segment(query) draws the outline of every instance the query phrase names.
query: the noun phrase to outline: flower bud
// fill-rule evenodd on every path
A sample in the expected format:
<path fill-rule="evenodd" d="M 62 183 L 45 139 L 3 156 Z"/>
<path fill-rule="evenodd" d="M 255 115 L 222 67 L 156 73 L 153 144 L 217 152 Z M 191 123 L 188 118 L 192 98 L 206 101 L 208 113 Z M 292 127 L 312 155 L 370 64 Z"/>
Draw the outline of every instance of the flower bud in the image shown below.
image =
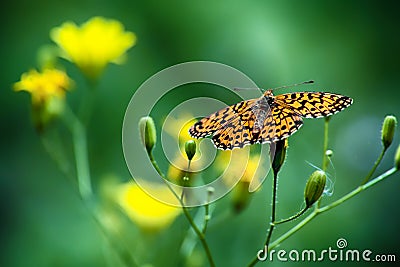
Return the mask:
<path fill-rule="evenodd" d="M 189 161 L 192 160 L 196 152 L 196 145 L 195 141 L 191 140 L 190 140 L 185 143 L 185 151 Z"/>
<path fill-rule="evenodd" d="M 321 196 L 324 190 L 326 182 L 326 176 L 325 172 L 318 170 L 313 173 L 308 180 L 306 186 L 304 196 L 305 194 L 305 200 L 307 208 L 311 207 Z"/>
<path fill-rule="evenodd" d="M 397 124 L 397 120 L 396 117 L 390 115 L 385 117 L 382 127 L 382 135 L 381 137 L 384 148 L 387 149 L 390 145 L 392 142 L 395 130 Z"/>
<path fill-rule="evenodd" d="M 399 171 L 400 167 L 400 145 L 399 145 L 396 151 L 395 156 L 395 160 L 394 164 L 395 162 L 395 166 Z"/>
<path fill-rule="evenodd" d="M 272 160 L 272 168 L 275 174 L 279 172 L 280 169 L 284 162 L 286 155 L 286 151 L 288 144 L 288 143 L 287 139 L 284 139 L 271 144 L 270 152 L 273 154 L 271 154 Z"/>
<path fill-rule="evenodd" d="M 154 122 L 152 118 L 147 116 L 146 117 L 142 117 L 139 122 L 139 125 L 140 137 L 142 141 L 143 145 L 145 145 L 147 151 L 149 154 L 154 147 L 156 142 L 156 130 Z"/>

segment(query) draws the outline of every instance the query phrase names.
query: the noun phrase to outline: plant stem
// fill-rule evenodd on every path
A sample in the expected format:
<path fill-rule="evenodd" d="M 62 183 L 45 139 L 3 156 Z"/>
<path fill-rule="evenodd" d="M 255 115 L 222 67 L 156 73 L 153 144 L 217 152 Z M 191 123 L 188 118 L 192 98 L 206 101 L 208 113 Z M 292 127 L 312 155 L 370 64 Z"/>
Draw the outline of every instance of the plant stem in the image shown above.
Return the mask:
<path fill-rule="evenodd" d="M 314 211 L 292 228 L 284 234 L 278 238 L 267 247 L 269 252 L 302 228 L 312 220 L 318 215 L 328 211 L 357 195 L 363 191 L 384 180 L 388 177 L 394 174 L 398 169 L 394 167 L 384 173 L 365 184 L 358 187 L 352 191 L 336 201 L 332 203 L 321 208 L 317 208 L 313 210 Z M 255 257 L 248 266 L 249 267 L 256 265 L 258 263 L 258 259 L 259 258 Z"/>
<path fill-rule="evenodd" d="M 271 216 L 270 227 L 268 233 L 268 235 L 264 245 L 268 246 L 269 243 L 275 226 L 276 211 L 276 207 L 277 189 L 277 184 L 278 176 L 277 172 L 274 172 L 273 175 L 273 187 L 272 206 Z"/>
<path fill-rule="evenodd" d="M 88 157 L 87 148 L 86 132 L 84 127 L 79 120 L 71 110 L 66 106 L 64 113 L 64 117 L 66 125 L 70 130 L 72 135 L 76 166 L 77 174 L 78 186 L 81 197 L 86 201 L 90 201 L 92 197 L 92 193 L 91 182 Z"/>
<path fill-rule="evenodd" d="M 270 251 L 303 227 L 318 215 L 322 213 L 326 212 L 341 204 L 355 196 L 365 190 L 378 183 L 382 181 L 396 172 L 397 170 L 396 168 L 392 168 L 365 184 L 358 187 L 352 191 L 336 201 L 330 204 L 318 209 L 313 210 L 313 212 L 299 223 L 272 243 L 271 244 L 268 249 Z"/>
<path fill-rule="evenodd" d="M 302 215 L 307 211 L 309 207 L 305 207 L 305 208 L 301 210 L 301 211 L 294 215 L 286 219 L 284 219 L 280 221 L 275 222 L 275 226 L 276 225 L 288 222 L 296 219 Z"/>
<path fill-rule="evenodd" d="M 164 179 L 166 184 L 169 189 L 174 195 L 180 203 L 181 206 L 184 214 L 192 228 L 198 237 L 201 243 L 206 254 L 208 260 L 211 267 L 215 267 L 215 264 L 211 254 L 211 252 L 208 245 L 204 235 L 199 229 L 195 223 L 188 210 L 185 206 L 182 198 L 178 196 L 178 195 L 168 182 L 165 180 L 167 180 L 165 176 L 160 169 L 156 161 L 153 156 L 151 151 L 147 151 L 151 162 L 154 167 L 160 176 Z"/>
<path fill-rule="evenodd" d="M 95 221 L 111 246 L 116 252 L 125 266 L 139 266 L 132 257 L 129 251 L 126 247 L 122 247 L 108 231 L 102 222 L 101 216 L 98 212 L 94 202 L 90 175 L 88 155 L 86 133 L 85 127 L 68 106 L 66 105 L 63 118 L 66 125 L 72 134 L 73 146 L 75 157 L 78 187 L 80 195 L 86 207 L 89 210 Z"/>
<path fill-rule="evenodd" d="M 365 178 L 361 184 L 362 185 L 366 184 L 370 179 L 376 170 L 378 166 L 382 160 L 384 155 L 386 151 L 387 150 L 383 147 L 381 152 L 373 167 Z"/>
<path fill-rule="evenodd" d="M 205 211 L 204 222 L 202 232 L 203 235 L 205 235 L 207 229 L 208 223 L 209 219 L 210 221 L 209 208 L 209 204 L 207 204 L 209 203 L 205 204 Z"/>
<path fill-rule="evenodd" d="M 205 238 L 204 234 L 202 233 L 194 222 L 190 214 L 187 209 L 183 204 L 182 207 L 182 208 L 185 215 L 190 224 L 198 237 L 204 249 L 210 265 L 211 267 L 215 267 L 215 264 L 211 254 L 211 252 Z"/>
<path fill-rule="evenodd" d="M 267 237 L 265 243 L 264 241 L 264 246 L 268 247 L 275 225 L 276 209 L 277 181 L 277 172 L 274 171 L 273 174 L 273 190 L 272 201 L 271 206 L 272 204 L 271 215 L 270 226 L 269 228 Z M 251 267 L 258 263 L 258 258 L 256 255 L 248 265 L 248 267 Z"/>
<path fill-rule="evenodd" d="M 328 148 L 328 141 L 329 125 L 330 117 L 326 117 L 324 121 L 324 136 L 323 151 L 323 155 L 322 170 L 325 172 L 328 166 L 328 157 L 326 154 L 326 152 Z"/>

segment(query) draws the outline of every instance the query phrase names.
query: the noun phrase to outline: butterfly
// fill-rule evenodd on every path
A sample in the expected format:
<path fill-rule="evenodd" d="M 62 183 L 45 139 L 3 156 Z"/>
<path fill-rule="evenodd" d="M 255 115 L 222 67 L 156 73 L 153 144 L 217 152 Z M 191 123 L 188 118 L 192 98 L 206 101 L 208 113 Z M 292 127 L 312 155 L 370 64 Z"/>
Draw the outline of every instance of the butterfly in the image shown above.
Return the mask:
<path fill-rule="evenodd" d="M 353 99 L 343 95 L 324 92 L 300 92 L 288 93 L 274 96 L 273 90 L 266 90 L 260 98 L 246 100 L 220 110 L 202 119 L 193 125 L 189 130 L 189 134 L 195 138 L 202 138 L 210 136 L 216 148 L 224 150 L 230 150 L 236 148 L 241 148 L 247 145 L 259 143 L 273 143 L 287 138 L 296 132 L 303 124 L 303 118 L 317 118 L 330 116 L 348 107 L 353 103 Z"/>

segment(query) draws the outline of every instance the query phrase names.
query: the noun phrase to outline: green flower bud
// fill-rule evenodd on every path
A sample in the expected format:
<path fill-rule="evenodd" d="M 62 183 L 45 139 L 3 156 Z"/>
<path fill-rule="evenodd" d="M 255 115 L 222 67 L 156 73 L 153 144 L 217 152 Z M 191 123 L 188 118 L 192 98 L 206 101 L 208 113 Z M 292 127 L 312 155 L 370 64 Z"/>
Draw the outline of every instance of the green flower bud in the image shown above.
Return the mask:
<path fill-rule="evenodd" d="M 326 182 L 326 176 L 325 172 L 318 170 L 313 173 L 308 180 L 305 189 L 305 200 L 307 208 L 311 207 L 321 196 L 324 190 Z"/>
<path fill-rule="evenodd" d="M 142 141 L 143 145 L 145 145 L 147 151 L 149 154 L 154 147 L 156 142 L 156 130 L 154 122 L 152 118 L 147 116 L 146 117 L 142 117 L 139 122 L 139 125 L 140 137 Z"/>
<path fill-rule="evenodd" d="M 288 143 L 287 139 L 284 139 L 271 144 L 271 148 L 270 151 L 275 153 L 274 154 L 270 156 L 274 158 L 271 159 L 272 163 L 272 168 L 275 174 L 279 172 L 280 169 L 284 162 L 286 155 L 286 151 L 288 144 Z M 275 146 L 275 152 L 274 150 L 272 146 Z"/>
<path fill-rule="evenodd" d="M 398 169 L 400 169 L 400 145 L 399 145 L 396 151 L 395 156 L 395 167 Z"/>
<path fill-rule="evenodd" d="M 192 160 L 196 152 L 196 145 L 195 141 L 191 140 L 190 140 L 185 143 L 185 151 L 189 161 Z"/>
<path fill-rule="evenodd" d="M 396 117 L 390 115 L 385 117 L 382 127 L 382 133 L 381 137 L 384 148 L 387 149 L 390 145 L 392 142 L 395 130 L 397 124 L 397 120 Z"/>

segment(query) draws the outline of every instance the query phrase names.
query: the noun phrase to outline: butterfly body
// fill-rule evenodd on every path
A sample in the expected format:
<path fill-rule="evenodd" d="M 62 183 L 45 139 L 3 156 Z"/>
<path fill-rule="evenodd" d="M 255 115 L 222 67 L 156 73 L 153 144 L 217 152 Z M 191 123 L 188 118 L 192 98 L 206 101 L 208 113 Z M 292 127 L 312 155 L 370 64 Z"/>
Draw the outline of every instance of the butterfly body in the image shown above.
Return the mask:
<path fill-rule="evenodd" d="M 303 122 L 302 118 L 316 118 L 329 116 L 338 112 L 351 105 L 353 101 L 351 98 L 342 95 L 322 92 L 299 92 L 277 95 L 275 97 L 272 90 L 266 90 L 260 98 L 246 100 L 220 110 L 202 119 L 193 125 L 189 130 L 190 135 L 195 138 L 201 138 L 211 136 L 214 145 L 219 149 L 228 150 L 236 148 L 240 148 L 246 145 L 258 143 L 269 143 L 278 141 L 286 138 L 293 134 L 302 126 Z"/>

